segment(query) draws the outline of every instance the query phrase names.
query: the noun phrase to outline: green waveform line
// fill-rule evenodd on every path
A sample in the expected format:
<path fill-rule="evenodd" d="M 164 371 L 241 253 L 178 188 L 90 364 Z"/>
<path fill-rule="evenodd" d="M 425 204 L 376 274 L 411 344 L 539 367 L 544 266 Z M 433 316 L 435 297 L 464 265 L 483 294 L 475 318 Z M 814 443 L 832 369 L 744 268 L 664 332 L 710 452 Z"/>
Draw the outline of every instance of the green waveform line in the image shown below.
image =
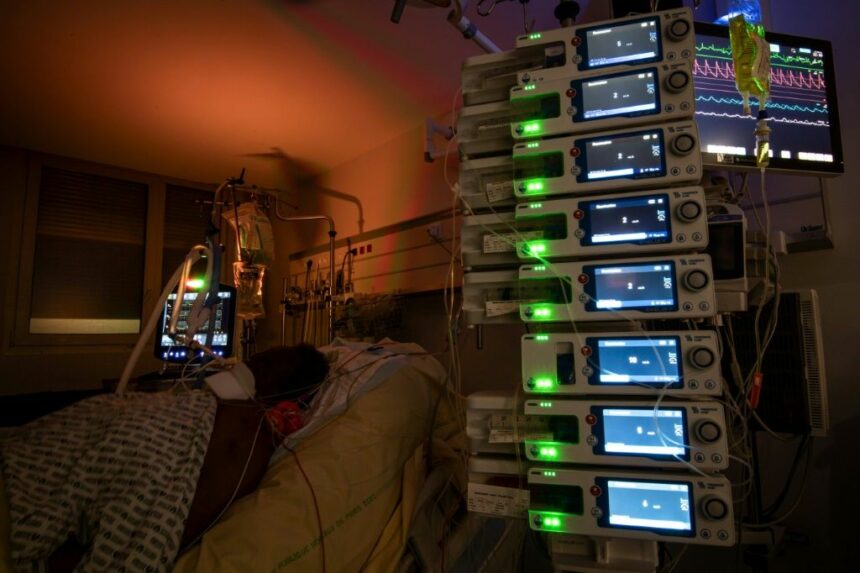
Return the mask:
<path fill-rule="evenodd" d="M 783 111 L 797 112 L 818 113 L 827 114 L 828 110 L 823 107 L 813 107 L 796 104 L 788 104 L 772 101 L 767 103 L 767 108 Z M 719 104 L 742 106 L 743 103 L 741 99 L 733 98 L 727 98 L 711 96 L 698 96 L 695 98 L 697 102 L 709 102 Z"/>
<path fill-rule="evenodd" d="M 800 55 L 785 55 L 771 52 L 771 63 L 775 66 L 788 67 L 794 69 L 799 69 L 812 72 L 822 72 L 824 63 L 822 59 L 809 57 Z M 718 59 L 732 60 L 730 47 L 722 47 L 712 43 L 708 44 L 703 43 L 696 45 L 696 54 L 705 57 L 710 57 Z M 709 55 L 705 52 L 709 52 L 717 55 Z"/>
<path fill-rule="evenodd" d="M 810 58 L 806 56 L 788 55 L 788 56 L 778 53 L 771 52 L 771 60 L 781 60 L 786 66 L 794 63 L 808 66 L 810 70 L 816 69 L 819 70 L 823 69 L 823 65 L 824 63 L 822 59 L 814 58 Z"/>
<path fill-rule="evenodd" d="M 697 53 L 700 52 L 710 51 L 730 57 L 731 57 L 731 48 L 725 48 L 718 46 L 714 44 L 703 44 L 705 43 L 698 45 L 697 44 L 696 49 Z"/>

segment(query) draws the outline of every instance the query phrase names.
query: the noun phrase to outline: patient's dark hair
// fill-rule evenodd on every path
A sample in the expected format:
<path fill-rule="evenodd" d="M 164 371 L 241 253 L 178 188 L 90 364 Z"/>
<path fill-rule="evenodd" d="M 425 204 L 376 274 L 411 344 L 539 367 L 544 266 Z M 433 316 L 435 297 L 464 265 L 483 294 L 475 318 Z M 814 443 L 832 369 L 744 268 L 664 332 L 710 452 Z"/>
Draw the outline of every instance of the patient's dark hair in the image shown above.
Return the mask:
<path fill-rule="evenodd" d="M 282 400 L 294 399 L 307 393 L 322 382 L 328 373 L 328 363 L 324 355 L 307 343 L 294 346 L 277 346 L 256 354 L 245 362 L 254 375 L 258 399 L 276 402 Z"/>

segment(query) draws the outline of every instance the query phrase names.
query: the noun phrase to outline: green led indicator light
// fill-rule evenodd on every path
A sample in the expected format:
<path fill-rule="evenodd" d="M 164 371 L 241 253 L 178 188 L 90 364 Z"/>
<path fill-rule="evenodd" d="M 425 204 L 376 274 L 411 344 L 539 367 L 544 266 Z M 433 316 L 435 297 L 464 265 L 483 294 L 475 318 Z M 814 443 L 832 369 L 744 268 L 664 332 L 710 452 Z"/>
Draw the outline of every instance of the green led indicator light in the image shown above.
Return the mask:
<path fill-rule="evenodd" d="M 543 524 L 545 528 L 557 528 L 561 527 L 561 522 L 560 518 L 556 517 L 548 517 L 548 516 L 544 518 Z"/>
<path fill-rule="evenodd" d="M 544 471 L 543 474 L 546 477 L 556 477 L 556 472 L 554 471 Z"/>
<path fill-rule="evenodd" d="M 533 267 L 534 272 L 535 271 L 545 271 L 546 269 L 547 268 L 543 265 L 537 265 Z"/>
<path fill-rule="evenodd" d="M 526 183 L 526 193 L 532 193 L 541 192 L 545 189 L 544 182 L 539 180 L 534 180 L 536 181 L 531 181 Z"/>
<path fill-rule="evenodd" d="M 549 335 L 544 334 L 540 334 L 535 337 L 537 341 L 548 341 L 549 339 Z"/>
<path fill-rule="evenodd" d="M 534 209 L 538 209 L 542 208 L 542 203 L 530 203 L 529 206 L 529 208 Z"/>
<path fill-rule="evenodd" d="M 539 147 L 539 143 L 537 142 L 527 143 L 527 148 L 537 148 Z"/>
<path fill-rule="evenodd" d="M 545 253 L 546 249 L 546 245 L 542 243 L 533 243 L 531 244 L 527 244 L 526 251 L 531 254 L 538 255 Z"/>
<path fill-rule="evenodd" d="M 540 458 L 541 457 L 554 459 L 558 457 L 558 452 L 557 448 L 548 446 L 546 447 L 541 447 L 539 451 Z"/>
<path fill-rule="evenodd" d="M 542 38 L 540 33 L 533 33 L 529 35 L 529 39 L 533 40 Z"/>
<path fill-rule="evenodd" d="M 527 85 L 523 88 L 524 90 L 525 91 L 531 91 L 536 89 L 536 85 L 534 84 L 529 84 L 531 85 Z"/>
<path fill-rule="evenodd" d="M 551 408 L 552 406 L 552 402 L 540 402 L 539 405 L 540 407 L 545 408 Z"/>
<path fill-rule="evenodd" d="M 534 310 L 534 316 L 540 318 L 548 318 L 552 315 L 551 309 L 547 308 L 539 308 Z"/>
<path fill-rule="evenodd" d="M 535 135 L 539 133 L 540 129 L 540 122 L 534 121 L 536 122 L 530 122 L 523 125 L 523 133 L 529 135 Z"/>
<path fill-rule="evenodd" d="M 548 389 L 554 387 L 554 381 L 550 378 L 539 378 L 535 380 L 535 384 L 536 388 L 541 389 Z"/>
<path fill-rule="evenodd" d="M 201 289 L 204 285 L 204 279 L 197 278 L 199 279 L 190 279 L 186 281 L 186 287 L 192 289 Z"/>

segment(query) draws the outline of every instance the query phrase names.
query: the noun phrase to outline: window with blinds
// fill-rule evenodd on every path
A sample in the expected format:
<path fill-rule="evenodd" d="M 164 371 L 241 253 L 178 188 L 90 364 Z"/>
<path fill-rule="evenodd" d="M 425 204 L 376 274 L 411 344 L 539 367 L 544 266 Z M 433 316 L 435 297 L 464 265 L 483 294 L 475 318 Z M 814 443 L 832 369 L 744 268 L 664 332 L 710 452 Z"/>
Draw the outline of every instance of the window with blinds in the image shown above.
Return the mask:
<path fill-rule="evenodd" d="M 140 332 L 144 273 L 148 186 L 144 183 L 126 181 L 108 177 L 44 166 L 41 170 L 31 292 L 29 330 L 31 334 L 127 334 Z"/>
<path fill-rule="evenodd" d="M 161 285 L 165 284 L 193 246 L 204 242 L 212 206 L 213 192 L 204 190 L 167 184 L 166 191 L 164 242 L 162 262 Z M 192 274 L 205 274 L 206 260 L 199 260 L 192 269 Z"/>

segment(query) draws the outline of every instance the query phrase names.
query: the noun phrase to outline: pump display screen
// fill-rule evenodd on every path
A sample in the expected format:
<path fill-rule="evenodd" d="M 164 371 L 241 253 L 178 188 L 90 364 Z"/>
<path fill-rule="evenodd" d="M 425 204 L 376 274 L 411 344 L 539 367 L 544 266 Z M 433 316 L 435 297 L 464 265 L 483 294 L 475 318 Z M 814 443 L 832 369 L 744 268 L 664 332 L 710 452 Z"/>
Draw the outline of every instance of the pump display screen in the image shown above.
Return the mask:
<path fill-rule="evenodd" d="M 583 267 L 583 272 L 589 279 L 585 286 L 587 296 L 586 311 L 637 310 L 649 312 L 677 310 L 677 302 L 674 263 L 670 260 L 653 263 L 621 265 L 587 265 Z"/>
<path fill-rule="evenodd" d="M 669 197 L 665 193 L 638 197 L 579 202 L 579 208 L 585 214 L 579 225 L 585 234 L 581 241 L 581 245 L 596 245 L 618 243 L 647 244 L 671 242 L 671 225 L 669 213 Z"/>
<path fill-rule="evenodd" d="M 676 388 L 681 386 L 682 378 L 682 368 L 679 356 L 680 344 L 678 337 L 646 338 L 635 337 L 627 338 L 586 338 L 586 345 L 591 348 L 592 355 L 589 360 L 593 373 L 589 379 L 589 384 L 600 385 L 623 384 L 634 384 L 653 385 L 659 387 Z"/>
<path fill-rule="evenodd" d="M 676 535 L 691 536 L 695 533 L 691 508 L 693 504 L 691 483 L 687 482 L 658 482 L 639 480 L 597 478 L 598 485 L 605 492 L 600 501 L 604 511 L 598 522 L 602 527 L 611 527 L 648 530 Z"/>
<path fill-rule="evenodd" d="M 689 459 L 688 438 L 686 430 L 685 410 L 681 408 L 660 408 L 656 410 L 652 407 L 632 408 L 618 408 L 594 407 L 590 409 L 598 421 L 593 430 L 598 438 L 598 444 L 594 446 L 595 452 L 604 454 L 633 455 L 661 458 L 671 458 L 676 456 L 682 459 Z"/>
<path fill-rule="evenodd" d="M 583 60 L 578 69 L 591 69 L 620 64 L 639 64 L 654 61 L 659 58 L 661 52 L 660 41 L 660 29 L 656 17 L 643 20 L 632 21 L 624 24 L 597 27 L 584 30 L 585 40 L 581 49 Z"/>
<path fill-rule="evenodd" d="M 578 88 L 581 93 L 581 105 L 579 119 L 590 120 L 616 116 L 624 116 L 645 115 L 659 112 L 659 104 L 656 86 L 656 70 L 651 69 L 647 71 L 628 72 L 600 78 L 588 81 L 572 82 L 572 87 Z M 579 101 L 579 92 L 574 98 L 574 107 Z"/>
<path fill-rule="evenodd" d="M 576 180 L 580 182 L 623 178 L 634 179 L 660 177 L 666 175 L 665 154 L 662 130 L 651 130 L 613 136 L 576 140 L 575 145 L 581 155 L 575 162 L 580 169 Z"/>

